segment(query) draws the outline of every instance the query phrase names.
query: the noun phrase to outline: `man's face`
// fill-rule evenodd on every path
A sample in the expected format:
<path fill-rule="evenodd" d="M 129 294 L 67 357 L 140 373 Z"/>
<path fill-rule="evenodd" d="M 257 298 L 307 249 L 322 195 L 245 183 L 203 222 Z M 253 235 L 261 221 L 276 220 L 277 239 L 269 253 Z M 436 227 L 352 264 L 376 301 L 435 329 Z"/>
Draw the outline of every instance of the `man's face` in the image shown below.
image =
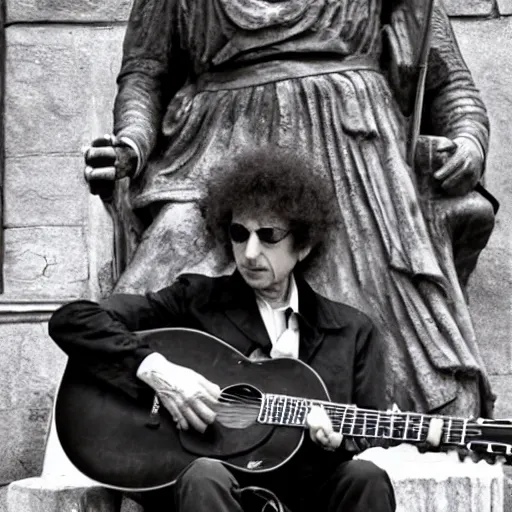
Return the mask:
<path fill-rule="evenodd" d="M 306 257 L 310 250 L 309 248 L 298 251 L 294 248 L 294 242 L 293 235 L 289 230 L 288 224 L 278 217 L 268 214 L 257 215 L 241 214 L 234 213 L 232 221 L 232 230 L 234 235 L 240 235 L 246 240 L 240 241 L 239 236 L 232 236 L 232 248 L 237 268 L 245 281 L 250 287 L 271 298 L 281 299 L 287 290 L 290 275 L 297 263 Z M 265 230 L 257 232 L 263 228 L 274 228 L 274 231 Z M 278 240 L 275 244 L 264 239 Z"/>

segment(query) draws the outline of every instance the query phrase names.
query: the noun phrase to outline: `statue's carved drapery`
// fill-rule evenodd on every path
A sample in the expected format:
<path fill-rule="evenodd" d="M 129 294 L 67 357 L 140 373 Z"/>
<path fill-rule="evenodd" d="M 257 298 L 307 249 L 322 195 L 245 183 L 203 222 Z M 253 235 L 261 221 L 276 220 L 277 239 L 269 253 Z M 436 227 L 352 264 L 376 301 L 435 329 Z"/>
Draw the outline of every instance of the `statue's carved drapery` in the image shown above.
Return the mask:
<path fill-rule="evenodd" d="M 492 228 L 492 207 L 484 208 L 483 218 L 482 235 L 469 256 L 460 245 L 469 226 L 451 201 L 451 215 L 436 212 L 423 187 L 424 175 L 415 176 L 407 161 L 410 102 L 402 102 L 417 43 L 404 28 L 410 22 L 402 2 L 358 1 L 229 2 L 225 0 L 180 1 L 135 0 L 126 36 L 115 111 L 115 135 L 130 139 L 137 147 L 144 165 L 129 187 L 123 182 L 118 204 L 135 208 L 138 218 L 125 208 L 129 221 L 129 263 L 117 285 L 117 291 L 141 291 L 162 287 L 184 271 L 223 273 L 218 255 L 207 247 L 196 202 L 220 159 L 248 144 L 271 144 L 304 150 L 317 162 L 320 177 L 331 182 L 339 205 L 340 228 L 332 244 L 330 259 L 308 277 L 318 291 L 368 312 L 380 326 L 389 350 L 391 398 L 401 401 L 403 407 L 475 415 L 491 413 L 492 397 L 464 297 L 463 259 L 471 269 Z M 428 134 L 446 138 L 469 137 L 486 153 L 489 133 L 487 113 L 459 50 L 444 9 L 437 3 L 433 13 L 431 49 L 428 55 L 423 126 Z M 289 21 L 283 24 L 277 10 Z"/>

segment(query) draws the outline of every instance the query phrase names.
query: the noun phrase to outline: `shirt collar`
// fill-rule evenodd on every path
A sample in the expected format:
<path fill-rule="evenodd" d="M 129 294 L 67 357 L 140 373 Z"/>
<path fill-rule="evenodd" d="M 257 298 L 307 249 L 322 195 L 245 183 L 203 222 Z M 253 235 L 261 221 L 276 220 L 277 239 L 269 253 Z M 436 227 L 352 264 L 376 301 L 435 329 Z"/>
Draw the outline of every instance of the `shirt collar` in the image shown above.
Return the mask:
<path fill-rule="evenodd" d="M 315 293 L 306 281 L 299 275 L 293 279 L 298 291 L 297 296 L 299 304 L 299 308 L 294 308 L 295 311 L 299 310 L 299 315 L 305 318 L 311 326 L 319 328 L 336 329 L 347 325 L 347 318 L 340 315 L 338 304 L 334 303 L 327 299 Z M 247 285 L 237 270 L 229 276 L 222 278 L 217 278 L 217 292 L 214 299 L 212 296 L 213 302 L 217 302 L 221 307 L 227 307 L 235 309 L 251 308 L 251 304 L 257 312 L 257 304 L 255 297 L 254 290 Z"/>

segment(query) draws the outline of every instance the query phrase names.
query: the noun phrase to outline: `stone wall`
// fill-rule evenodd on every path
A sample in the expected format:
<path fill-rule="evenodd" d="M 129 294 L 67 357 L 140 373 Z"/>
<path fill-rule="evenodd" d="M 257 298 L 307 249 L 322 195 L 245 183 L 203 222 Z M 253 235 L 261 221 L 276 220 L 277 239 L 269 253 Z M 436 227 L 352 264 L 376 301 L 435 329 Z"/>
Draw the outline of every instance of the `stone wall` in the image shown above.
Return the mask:
<path fill-rule="evenodd" d="M 129 12 L 130 0 L 6 0 L 6 25 L 4 221 L 4 294 L 0 296 L 0 342 L 3 346 L 0 367 L 0 485 L 37 474 L 41 471 L 49 415 L 56 386 L 64 365 L 64 356 L 47 337 L 46 322 L 50 313 L 59 305 L 73 298 L 98 296 L 108 292 L 111 255 L 109 220 L 98 199 L 89 195 L 83 180 L 81 148 L 94 137 L 110 131 L 111 113 L 125 21 Z M 505 400 L 512 390 L 511 343 L 512 321 L 510 292 L 512 281 L 512 249 L 508 236 L 511 220 L 512 179 L 507 167 L 512 160 L 512 145 L 507 138 L 512 121 L 512 102 L 508 95 L 512 88 L 512 16 L 512 0 L 451 0 L 447 5 L 462 49 L 490 111 L 493 134 L 488 164 L 487 185 L 503 204 L 495 232 L 471 281 L 470 294 L 472 312 L 485 358 L 498 394 L 498 415 L 512 415 L 512 405 Z"/>

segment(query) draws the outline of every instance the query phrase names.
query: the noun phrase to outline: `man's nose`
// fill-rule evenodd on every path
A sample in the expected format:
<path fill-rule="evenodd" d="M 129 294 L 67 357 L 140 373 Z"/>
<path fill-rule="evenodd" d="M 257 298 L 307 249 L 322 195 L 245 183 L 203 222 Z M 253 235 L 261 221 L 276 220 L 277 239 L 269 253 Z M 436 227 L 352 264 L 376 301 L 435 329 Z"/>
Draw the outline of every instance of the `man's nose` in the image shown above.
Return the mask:
<path fill-rule="evenodd" d="M 251 232 L 246 245 L 245 252 L 245 257 L 248 259 L 256 259 L 259 254 L 260 254 L 261 250 L 261 244 L 259 238 L 255 232 Z"/>

